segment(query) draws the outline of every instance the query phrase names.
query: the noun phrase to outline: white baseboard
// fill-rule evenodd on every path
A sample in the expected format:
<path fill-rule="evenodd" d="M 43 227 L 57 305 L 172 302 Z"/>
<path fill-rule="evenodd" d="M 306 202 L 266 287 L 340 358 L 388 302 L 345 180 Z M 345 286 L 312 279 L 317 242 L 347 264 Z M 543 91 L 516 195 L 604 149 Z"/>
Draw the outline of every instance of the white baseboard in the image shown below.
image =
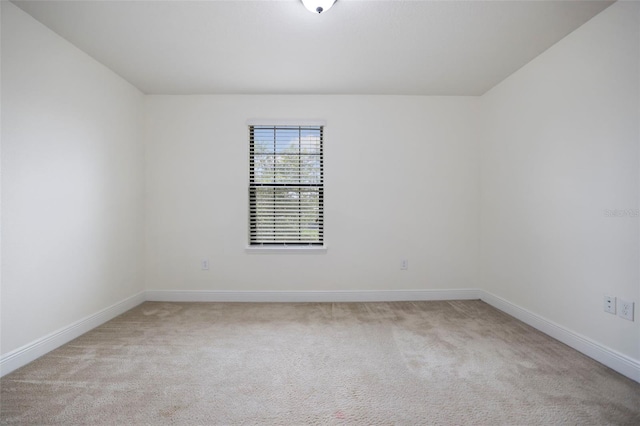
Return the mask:
<path fill-rule="evenodd" d="M 70 325 L 49 334 L 4 355 L 0 356 L 0 377 L 5 375 L 29 363 L 43 355 L 63 345 L 98 326 L 129 310 L 145 301 L 145 292 L 141 292 L 102 310 L 73 323 Z"/>
<path fill-rule="evenodd" d="M 179 302 L 374 302 L 397 301 L 425 301 L 448 300 L 467 300 L 480 299 L 480 291 L 476 289 L 455 289 L 451 290 L 399 290 L 345 291 L 205 291 L 149 290 L 145 292 L 147 301 Z"/>
<path fill-rule="evenodd" d="M 480 291 L 482 300 L 492 306 L 512 316 L 597 361 L 631 379 L 640 383 L 640 361 L 628 357 L 555 323 L 490 293 L 485 291 Z"/>
<path fill-rule="evenodd" d="M 516 318 L 635 381 L 640 383 L 640 361 L 630 358 L 503 299 L 481 289 L 455 289 L 451 290 L 391 290 L 369 291 L 193 291 L 149 290 L 135 295 L 35 341 L 4 355 L 0 356 L 0 377 L 25 365 L 41 356 L 146 301 L 183 302 L 369 302 L 402 301 L 471 300 L 480 299 L 492 306 Z"/>

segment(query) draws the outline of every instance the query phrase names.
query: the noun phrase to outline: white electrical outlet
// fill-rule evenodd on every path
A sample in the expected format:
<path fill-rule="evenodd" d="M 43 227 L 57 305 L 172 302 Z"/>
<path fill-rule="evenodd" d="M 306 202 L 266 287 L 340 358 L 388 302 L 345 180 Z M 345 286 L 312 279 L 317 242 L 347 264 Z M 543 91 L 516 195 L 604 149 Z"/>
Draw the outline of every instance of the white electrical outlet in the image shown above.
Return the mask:
<path fill-rule="evenodd" d="M 403 270 L 408 270 L 408 261 L 407 259 L 403 259 L 401 260 L 400 269 Z"/>
<path fill-rule="evenodd" d="M 618 299 L 618 316 L 625 319 L 632 321 L 634 320 L 634 302 Z"/>
<path fill-rule="evenodd" d="M 605 295 L 604 298 L 604 311 L 613 314 L 617 313 L 616 312 L 616 297 L 609 296 Z"/>
<path fill-rule="evenodd" d="M 202 260 L 201 261 L 201 269 L 204 270 L 209 270 L 209 263 L 208 259 L 204 259 Z"/>

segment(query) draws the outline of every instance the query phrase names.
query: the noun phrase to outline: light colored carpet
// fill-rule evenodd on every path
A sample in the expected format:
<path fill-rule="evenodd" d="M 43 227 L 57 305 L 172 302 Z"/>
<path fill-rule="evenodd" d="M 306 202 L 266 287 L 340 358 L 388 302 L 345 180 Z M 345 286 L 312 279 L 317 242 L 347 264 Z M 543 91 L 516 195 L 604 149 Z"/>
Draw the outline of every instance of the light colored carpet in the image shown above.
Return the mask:
<path fill-rule="evenodd" d="M 243 304 L 239 303 L 163 303 L 147 302 L 1 379 L 0 420 L 2 424 L 129 425 L 160 424 L 191 425 L 219 424 L 330 425 L 436 424 L 449 425 L 541 425 L 570 424 L 575 425 L 640 424 L 640 385 L 479 301 L 440 302 Z"/>

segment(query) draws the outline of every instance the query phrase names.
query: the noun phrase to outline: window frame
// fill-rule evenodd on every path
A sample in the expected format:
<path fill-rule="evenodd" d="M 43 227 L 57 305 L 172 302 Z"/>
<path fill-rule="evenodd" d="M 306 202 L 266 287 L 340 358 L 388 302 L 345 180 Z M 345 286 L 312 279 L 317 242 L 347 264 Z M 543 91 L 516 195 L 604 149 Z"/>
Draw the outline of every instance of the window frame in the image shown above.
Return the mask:
<path fill-rule="evenodd" d="M 247 183 L 246 187 L 248 191 L 245 199 L 247 203 L 247 219 L 245 223 L 247 224 L 247 237 L 245 249 L 246 253 L 265 254 L 273 254 L 277 253 L 288 254 L 303 254 L 326 253 L 327 249 L 325 224 L 326 226 L 326 218 L 324 207 L 326 205 L 324 195 L 325 186 L 324 181 L 324 167 L 326 132 L 326 122 L 322 120 L 247 120 L 246 125 L 246 137 L 245 141 L 247 149 L 247 175 Z M 322 193 L 322 226 L 323 230 L 322 237 L 320 244 L 290 244 L 286 243 L 262 244 L 252 244 L 251 237 L 251 197 L 250 192 L 253 187 L 251 181 L 251 174 L 252 170 L 251 159 L 251 135 L 252 127 L 320 127 L 321 141 L 321 156 L 322 178 L 320 186 Z"/>

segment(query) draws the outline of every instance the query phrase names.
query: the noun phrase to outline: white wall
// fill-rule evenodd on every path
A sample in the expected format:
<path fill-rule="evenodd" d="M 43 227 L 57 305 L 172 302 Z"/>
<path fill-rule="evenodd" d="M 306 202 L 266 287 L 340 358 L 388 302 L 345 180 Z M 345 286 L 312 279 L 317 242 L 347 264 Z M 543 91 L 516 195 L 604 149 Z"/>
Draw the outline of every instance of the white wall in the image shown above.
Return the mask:
<path fill-rule="evenodd" d="M 140 137 L 142 94 L 119 77 L 59 37 L 9 2 L 2 1 L 2 232 L 1 353 L 6 354 L 143 290 L 143 269 L 141 265 L 143 233 L 143 148 Z"/>
<path fill-rule="evenodd" d="M 483 96 L 485 139 L 482 146 L 481 237 L 481 287 L 519 306 L 636 360 L 640 360 L 640 320 L 637 305 L 640 301 L 639 252 L 639 217 L 606 217 L 605 210 L 639 209 L 640 31 L 640 3 L 618 2 L 574 32 Z M 631 322 L 602 311 L 604 293 L 636 302 L 636 322 Z"/>
<path fill-rule="evenodd" d="M 478 98 L 399 97 L 381 96 L 147 96 L 146 101 L 147 202 L 146 281 L 150 290 L 299 290 L 454 289 L 476 287 L 478 238 Z M 325 236 L 328 250 L 325 254 L 296 255 L 246 254 L 248 235 L 248 134 L 246 120 L 257 119 L 325 119 Z M 201 258 L 210 259 L 210 271 L 200 271 Z M 409 271 L 400 271 L 401 257 L 409 258 Z"/>

